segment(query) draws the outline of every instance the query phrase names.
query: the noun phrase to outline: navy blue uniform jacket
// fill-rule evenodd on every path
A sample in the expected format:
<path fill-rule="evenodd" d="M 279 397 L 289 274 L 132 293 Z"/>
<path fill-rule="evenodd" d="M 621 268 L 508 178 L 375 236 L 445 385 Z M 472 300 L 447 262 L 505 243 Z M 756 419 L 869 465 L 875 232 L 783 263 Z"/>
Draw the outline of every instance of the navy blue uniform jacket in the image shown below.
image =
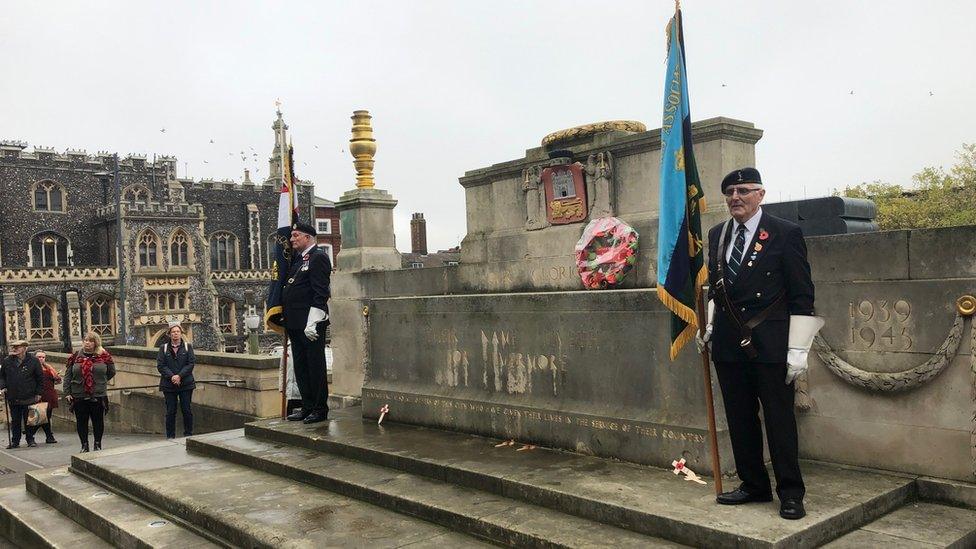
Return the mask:
<path fill-rule="evenodd" d="M 305 330 L 310 307 L 316 307 L 328 313 L 327 302 L 330 296 L 330 279 L 332 268 L 327 252 L 315 245 L 307 254 L 307 259 L 299 255 L 293 256 L 288 277 L 282 289 L 283 312 L 285 319 L 285 327 L 290 330 Z M 318 324 L 318 329 L 324 331 L 328 324 L 328 320 Z"/>
<path fill-rule="evenodd" d="M 763 212 L 757 230 L 745 248 L 741 269 L 734 283 L 727 286 L 729 298 L 741 321 L 745 322 L 772 304 L 782 292 L 786 299 L 775 309 L 752 331 L 752 341 L 759 356 L 753 362 L 772 363 L 786 363 L 790 315 L 814 315 L 814 288 L 802 231 L 798 225 Z M 717 260 L 723 261 L 723 270 L 728 271 L 724 256 L 718 259 L 718 243 L 724 222 L 710 229 L 708 262 L 709 280 L 709 298 L 715 300 L 715 313 L 712 338 L 712 357 L 715 362 L 748 362 L 748 356 L 740 349 L 741 334 L 735 323 L 726 312 L 724 301 L 715 294 Z M 726 234 L 726 251 L 730 247 L 736 224 Z M 761 249 L 755 250 L 758 243 Z"/>

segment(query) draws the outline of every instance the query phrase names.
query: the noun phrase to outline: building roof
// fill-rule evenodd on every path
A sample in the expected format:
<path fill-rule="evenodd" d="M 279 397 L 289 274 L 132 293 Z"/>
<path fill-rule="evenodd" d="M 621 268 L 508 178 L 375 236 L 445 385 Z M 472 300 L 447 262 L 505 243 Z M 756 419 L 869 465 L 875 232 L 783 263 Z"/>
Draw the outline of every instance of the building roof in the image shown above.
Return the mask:
<path fill-rule="evenodd" d="M 317 207 L 335 207 L 335 202 L 321 197 L 315 196 L 314 198 L 313 205 Z"/>

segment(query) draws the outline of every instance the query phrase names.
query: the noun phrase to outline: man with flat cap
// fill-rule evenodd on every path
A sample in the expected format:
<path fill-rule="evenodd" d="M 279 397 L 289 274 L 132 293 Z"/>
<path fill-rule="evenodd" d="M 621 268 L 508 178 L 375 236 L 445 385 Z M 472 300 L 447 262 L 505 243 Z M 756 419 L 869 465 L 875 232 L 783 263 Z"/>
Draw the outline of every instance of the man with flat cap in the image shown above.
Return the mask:
<path fill-rule="evenodd" d="M 323 421 L 328 418 L 328 392 L 325 355 L 324 349 L 326 329 L 329 324 L 327 302 L 330 296 L 330 278 L 332 267 L 327 253 L 316 245 L 316 229 L 310 225 L 301 222 L 293 224 L 290 241 L 293 252 L 288 277 L 282 289 L 282 303 L 285 328 L 292 347 L 295 377 L 301 394 L 302 409 L 287 416 L 287 420 L 300 421 L 309 424 Z"/>
<path fill-rule="evenodd" d="M 822 320 L 814 316 L 814 288 L 804 239 L 800 226 L 763 212 L 760 206 L 764 193 L 760 172 L 748 166 L 734 171 L 723 179 L 721 186 L 732 219 L 718 224 L 709 231 L 709 290 L 708 319 L 704 336 L 698 338 L 699 348 L 709 344 L 722 392 L 735 462 L 741 485 L 736 489 L 719 495 L 716 502 L 727 505 L 772 501 L 772 491 L 763 456 L 763 442 L 759 411 L 761 405 L 780 505 L 780 516 L 786 519 L 800 519 L 806 514 L 803 505 L 805 488 L 798 462 L 798 443 L 794 407 L 794 380 L 807 369 L 807 354 Z"/>
<path fill-rule="evenodd" d="M 9 342 L 9 354 L 0 363 L 0 390 L 9 407 L 12 435 L 7 449 L 19 448 L 21 433 L 25 433 L 28 447 L 36 446 L 33 431 L 27 426 L 28 410 L 29 406 L 40 401 L 43 387 L 43 376 L 41 364 L 33 354 L 27 352 L 28 341 L 20 339 Z"/>

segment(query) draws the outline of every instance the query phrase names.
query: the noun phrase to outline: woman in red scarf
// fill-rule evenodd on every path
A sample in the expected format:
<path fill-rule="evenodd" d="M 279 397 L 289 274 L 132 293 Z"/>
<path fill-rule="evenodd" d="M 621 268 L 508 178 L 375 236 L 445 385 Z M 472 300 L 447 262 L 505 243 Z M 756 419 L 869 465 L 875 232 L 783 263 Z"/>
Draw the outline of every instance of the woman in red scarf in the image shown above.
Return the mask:
<path fill-rule="evenodd" d="M 90 331 L 84 338 L 82 351 L 74 353 L 69 357 L 64 379 L 64 390 L 67 394 L 67 400 L 76 417 L 77 431 L 81 441 L 82 452 L 89 452 L 88 433 L 89 419 L 93 427 L 94 441 L 94 450 L 101 450 L 104 427 L 104 417 L 108 409 L 107 382 L 115 376 L 116 370 L 111 355 L 102 347 L 100 335 Z"/>

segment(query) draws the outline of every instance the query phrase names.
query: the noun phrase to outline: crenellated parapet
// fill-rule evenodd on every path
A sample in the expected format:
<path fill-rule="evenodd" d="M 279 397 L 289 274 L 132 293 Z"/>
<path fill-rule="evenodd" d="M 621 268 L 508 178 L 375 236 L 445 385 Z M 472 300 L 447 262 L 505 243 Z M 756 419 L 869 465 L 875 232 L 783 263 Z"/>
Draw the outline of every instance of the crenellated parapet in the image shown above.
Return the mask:
<path fill-rule="evenodd" d="M 72 267 L 57 267 L 53 268 L 11 269 L 0 269 L 0 283 L 9 284 L 47 282 L 92 281 L 114 281 L 118 279 L 117 269 L 113 267 L 92 267 L 88 268 Z"/>
<path fill-rule="evenodd" d="M 151 202 L 130 202 L 121 204 L 121 212 L 123 216 L 166 216 L 177 215 L 185 217 L 204 217 L 204 210 L 201 204 L 161 202 L 149 201 Z M 116 215 L 116 204 L 107 204 L 96 208 L 96 216 L 103 219 L 114 219 Z"/>

